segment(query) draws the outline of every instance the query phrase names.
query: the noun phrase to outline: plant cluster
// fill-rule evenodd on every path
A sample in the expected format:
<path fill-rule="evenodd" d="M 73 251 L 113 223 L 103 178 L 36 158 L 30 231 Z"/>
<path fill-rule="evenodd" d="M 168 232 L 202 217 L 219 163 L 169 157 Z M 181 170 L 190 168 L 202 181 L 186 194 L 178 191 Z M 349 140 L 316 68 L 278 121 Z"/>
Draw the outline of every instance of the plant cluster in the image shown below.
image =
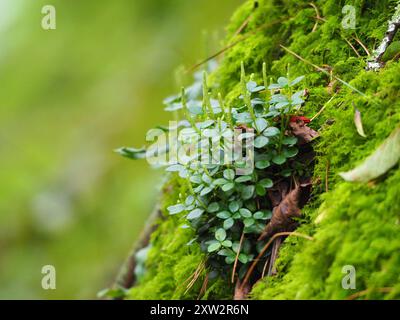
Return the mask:
<path fill-rule="evenodd" d="M 304 102 L 304 90 L 296 90 L 304 75 L 293 79 L 289 76 L 278 78 L 276 83 L 268 83 L 265 64 L 263 65 L 261 85 L 254 81 L 254 75 L 247 77 L 242 63 L 241 74 L 241 95 L 233 102 L 226 105 L 220 93 L 213 99 L 207 84 L 207 76 L 204 71 L 203 77 L 196 76 L 197 81 L 187 90 L 183 89 L 180 95 L 173 96 L 165 100 L 166 110 L 177 113 L 185 119 L 179 122 L 178 131 L 190 137 L 191 144 L 198 144 L 203 137 L 219 142 L 225 138 L 233 137 L 233 145 L 238 140 L 248 140 L 253 144 L 255 153 L 251 155 L 254 162 L 254 168 L 246 168 L 246 162 L 237 160 L 238 155 L 234 153 L 232 161 L 224 161 L 228 156 L 226 145 L 219 144 L 221 150 L 217 153 L 220 163 L 205 164 L 199 161 L 198 154 L 185 163 L 172 163 L 165 169 L 169 172 L 177 172 L 187 185 L 188 193 L 181 196 L 180 202 L 167 208 L 171 215 L 181 215 L 185 220 L 184 228 L 193 228 L 195 236 L 188 244 L 199 243 L 203 251 L 207 253 L 210 277 L 225 276 L 232 270 L 232 264 L 237 263 L 239 279 L 248 271 L 249 264 L 260 251 L 265 243 L 257 240 L 272 216 L 273 205 L 266 193 L 278 182 L 306 175 L 307 165 L 296 159 L 299 152 L 298 138 L 290 132 L 289 123 L 299 112 L 301 106 Z M 122 148 L 117 151 L 125 156 L 136 159 L 144 157 L 145 149 Z M 242 133 L 238 136 L 234 136 L 234 131 L 240 129 Z"/>

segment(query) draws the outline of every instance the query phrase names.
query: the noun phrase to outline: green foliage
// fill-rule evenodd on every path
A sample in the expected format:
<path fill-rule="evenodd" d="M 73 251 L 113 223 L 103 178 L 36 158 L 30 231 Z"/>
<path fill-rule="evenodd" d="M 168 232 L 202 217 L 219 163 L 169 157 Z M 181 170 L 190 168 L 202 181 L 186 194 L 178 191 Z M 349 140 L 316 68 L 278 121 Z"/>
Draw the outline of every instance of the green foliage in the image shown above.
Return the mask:
<path fill-rule="evenodd" d="M 231 110 L 226 118 L 226 130 L 233 124 L 245 124 L 255 129 L 256 151 L 264 157 L 256 161 L 256 172 L 267 172 L 272 167 L 285 167 L 296 151 L 290 147 L 296 144 L 295 140 L 282 134 L 286 124 L 269 123 L 277 115 L 286 115 L 295 110 L 302 97 L 291 89 L 294 78 L 280 76 L 287 73 L 288 65 L 290 74 L 308 74 L 301 84 L 309 90 L 308 102 L 301 111 L 312 117 L 332 97 L 331 103 L 312 123 L 319 128 L 321 136 L 316 145 L 317 161 L 314 173 L 316 183 L 312 201 L 304 210 L 304 220 L 298 232 L 313 235 L 314 241 L 289 237 L 282 246 L 277 263 L 278 276 L 264 279 L 253 288 L 251 297 L 255 299 L 330 299 L 342 299 L 355 292 L 341 288 L 342 266 L 354 265 L 357 271 L 357 291 L 369 289 L 368 298 L 398 298 L 400 294 L 400 254 L 398 205 L 400 177 L 397 166 L 373 185 L 363 185 L 344 182 L 338 173 L 350 169 L 374 151 L 398 125 L 400 119 L 399 86 L 400 64 L 391 60 L 379 74 L 364 71 L 366 55 L 357 43 L 353 44 L 362 57 L 358 58 L 345 40 L 356 37 L 371 50 L 384 35 L 385 23 L 392 14 L 394 1 L 356 1 L 352 4 L 357 8 L 357 30 L 344 30 L 340 25 L 344 1 L 316 1 L 315 3 L 326 22 L 320 22 L 313 33 L 315 11 L 307 1 L 284 0 L 279 7 L 275 1 L 260 1 L 257 9 L 253 11 L 253 2 L 249 1 L 236 12 L 229 27 L 228 44 L 240 38 L 235 32 L 252 13 L 244 32 L 247 36 L 226 52 L 220 65 L 210 78 L 216 101 L 214 107 L 222 106 L 221 110 Z M 215 257 L 220 267 L 233 262 L 237 242 L 241 232 L 234 230 L 239 223 L 250 229 L 271 216 L 266 203 L 259 212 L 246 203 L 261 197 L 274 179 L 268 175 L 235 177 L 225 168 L 210 174 L 211 180 L 203 179 L 204 168 L 199 168 L 199 177 L 193 178 L 196 189 L 213 188 L 203 196 L 204 206 L 194 200 L 203 211 L 200 220 L 216 215 L 205 234 L 210 242 L 204 247 L 193 244 L 203 258 L 208 251 L 222 253 Z M 327 65 L 332 72 L 365 94 L 358 94 L 279 48 L 280 43 L 319 66 Z M 354 104 L 363 115 L 363 125 L 368 133 L 368 139 L 361 137 L 354 126 Z M 239 260 L 244 267 L 256 252 L 254 243 L 246 242 Z M 260 117 L 258 99 L 268 100 L 271 114 Z M 279 175 L 285 177 L 293 170 L 306 171 L 295 162 L 289 172 L 282 170 Z M 390 294 L 375 292 L 374 288 L 392 287 Z M 208 115 L 216 120 L 214 111 L 204 110 L 198 117 Z M 177 250 L 175 259 L 181 260 L 188 254 Z M 242 61 L 252 76 L 245 79 Z M 266 74 L 278 80 L 271 87 Z M 185 198 L 175 198 L 171 205 L 184 202 Z M 193 225 L 192 236 L 199 236 L 197 227 Z M 224 280 L 218 289 L 223 290 L 228 282 Z M 163 296 L 173 297 L 171 290 Z M 272 95 L 275 86 L 280 92 Z M 258 73 L 264 61 L 263 72 Z M 188 186 L 188 195 L 194 195 Z M 278 18 L 283 21 L 273 24 Z M 183 209 L 178 215 L 185 215 Z M 140 286 L 132 290 L 140 291 Z"/>
<path fill-rule="evenodd" d="M 198 241 L 203 252 L 207 254 L 207 265 L 211 275 L 224 277 L 232 272 L 232 265 L 237 255 L 239 262 L 239 277 L 243 276 L 253 258 L 258 254 L 261 247 L 257 240 L 271 216 L 272 205 L 266 198 L 267 189 L 272 188 L 275 181 L 294 173 L 297 164 L 294 158 L 298 154 L 297 138 L 286 134 L 291 117 L 297 114 L 304 101 L 302 97 L 305 90 L 294 90 L 305 76 L 291 79 L 289 75 L 277 78 L 277 83 L 271 83 L 268 88 L 255 82 L 252 75 L 248 82 L 243 63 L 241 69 L 241 95 L 231 104 L 225 103 L 220 95 L 217 100 L 211 98 L 207 84 L 207 74 L 203 72 L 202 85 L 202 101 L 198 96 L 200 92 L 196 82 L 187 90 L 183 90 L 180 97 L 176 95 L 165 100 L 167 111 L 177 112 L 188 121 L 178 128 L 177 138 L 181 133 L 190 134 L 189 144 L 193 150 L 206 138 L 223 145 L 216 150 L 214 145 L 208 145 L 193 156 L 185 163 L 173 163 L 168 166 L 167 171 L 178 172 L 180 177 L 187 180 L 189 193 L 181 202 L 171 205 L 167 209 L 171 215 L 183 215 L 190 226 L 195 232 L 195 236 L 190 242 L 191 246 Z M 255 168 L 245 168 L 241 156 L 248 144 L 253 142 Z M 120 148 L 118 153 L 136 160 L 145 153 L 144 149 Z M 214 164 L 210 163 L 205 164 L 201 156 L 212 152 L 224 160 L 212 158 Z M 238 150 L 233 150 L 235 143 L 245 140 L 246 144 Z M 242 233 L 246 235 L 245 247 L 241 248 L 239 244 Z M 189 106 L 198 106 L 195 113 Z M 233 158 L 229 158 L 229 151 L 233 151 Z M 239 129 L 237 136 L 233 129 Z M 232 138 L 229 142 L 223 138 Z"/>

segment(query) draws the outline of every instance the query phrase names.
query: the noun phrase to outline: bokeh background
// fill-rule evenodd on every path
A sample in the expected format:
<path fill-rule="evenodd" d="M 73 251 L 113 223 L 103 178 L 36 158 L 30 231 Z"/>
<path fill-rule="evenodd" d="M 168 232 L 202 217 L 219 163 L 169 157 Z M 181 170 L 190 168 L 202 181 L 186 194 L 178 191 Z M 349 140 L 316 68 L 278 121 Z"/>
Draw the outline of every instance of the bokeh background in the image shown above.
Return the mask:
<path fill-rule="evenodd" d="M 96 293 L 111 284 L 157 199 L 157 189 L 161 181 L 161 172 L 150 169 L 145 161 L 132 162 L 113 153 L 113 149 L 122 146 L 142 146 L 146 130 L 158 124 L 167 123 L 169 114 L 163 111 L 162 99 L 177 91 L 176 79 L 183 67 L 188 67 L 217 49 L 223 36 L 223 27 L 241 0 L 129 0 L 107 1 L 90 0 L 80 1 L 56 0 L 0 0 L 0 299 L 57 299 L 96 298 Z M 57 290 L 43 290 L 41 286 L 41 267 L 48 264 L 55 265 L 57 272 Z M 42 30 L 42 6 L 55 5 L 57 30 Z"/>

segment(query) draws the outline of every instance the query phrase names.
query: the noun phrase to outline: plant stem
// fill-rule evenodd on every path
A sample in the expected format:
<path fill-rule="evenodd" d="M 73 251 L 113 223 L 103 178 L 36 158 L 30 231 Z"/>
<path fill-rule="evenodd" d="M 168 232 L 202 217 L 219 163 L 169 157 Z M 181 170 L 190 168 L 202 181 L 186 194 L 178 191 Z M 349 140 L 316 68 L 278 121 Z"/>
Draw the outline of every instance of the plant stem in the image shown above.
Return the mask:
<path fill-rule="evenodd" d="M 251 98 L 246 86 L 246 81 L 245 76 L 246 78 L 244 66 L 243 60 L 241 63 L 241 83 L 243 99 L 248 110 L 251 116 L 253 121 L 255 122 L 256 118 L 251 103 Z"/>
<path fill-rule="evenodd" d="M 203 75 L 203 111 L 206 116 L 208 111 L 210 119 L 214 119 L 214 113 L 211 105 L 210 98 L 208 91 L 207 80 L 207 74 L 204 70 Z"/>

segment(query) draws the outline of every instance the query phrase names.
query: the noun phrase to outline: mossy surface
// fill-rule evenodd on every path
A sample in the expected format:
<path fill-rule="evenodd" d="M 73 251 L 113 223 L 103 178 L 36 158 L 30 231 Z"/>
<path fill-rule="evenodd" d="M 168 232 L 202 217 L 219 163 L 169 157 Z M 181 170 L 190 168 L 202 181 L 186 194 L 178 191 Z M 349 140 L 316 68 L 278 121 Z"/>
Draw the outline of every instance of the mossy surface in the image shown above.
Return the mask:
<path fill-rule="evenodd" d="M 387 21 L 393 13 L 397 1 L 316 1 L 315 4 L 325 21 L 320 21 L 314 32 L 316 10 L 306 1 L 279 0 L 258 1 L 258 7 L 254 10 L 252 1 L 245 3 L 234 15 L 228 30 L 227 42 L 244 39 L 226 53 L 217 71 L 212 75 L 213 87 L 233 102 L 237 99 L 239 90 L 240 62 L 244 61 L 248 73 L 254 72 L 256 80 L 260 80 L 262 62 L 267 62 L 268 74 L 274 79 L 288 71 L 294 76 L 305 74 L 309 96 L 303 110 L 305 115 L 312 116 L 336 93 L 332 100 L 311 125 L 322 134 L 315 143 L 317 161 L 314 174 L 316 183 L 312 200 L 304 210 L 304 220 L 298 232 L 313 235 L 314 241 L 291 237 L 287 238 L 282 247 L 278 261 L 278 275 L 258 282 L 250 293 L 252 299 L 342 299 L 365 289 L 369 290 L 362 298 L 400 298 L 400 172 L 397 166 L 379 180 L 369 184 L 345 183 L 338 174 L 353 167 L 375 150 L 400 122 L 400 63 L 391 61 L 378 73 L 365 71 L 366 52 L 353 38 L 358 39 L 371 51 L 384 35 Z M 130 293 L 130 297 L 136 299 L 197 299 L 205 275 L 205 271 L 187 294 L 185 281 L 196 269 L 204 256 L 197 245 L 185 245 L 192 237 L 190 229 L 181 229 L 184 220 L 170 216 L 160 221 L 158 229 L 152 236 L 152 247 L 147 262 L 147 275 Z M 232 299 L 233 288 L 227 279 L 210 280 L 204 299 Z M 184 184 L 172 177 L 167 183 L 161 202 L 162 210 L 173 203 L 186 192 Z M 326 74 L 301 61 L 281 48 L 280 43 L 301 56 L 354 86 L 365 95 L 358 93 Z M 354 265 L 356 272 L 356 290 L 344 290 L 341 285 L 343 276 L 342 269 L 344 265 Z M 342 9 L 345 4 L 352 4 L 356 9 L 356 30 L 342 28 Z M 359 137 L 354 124 L 354 107 L 360 110 L 367 138 Z M 253 15 L 241 36 L 234 33 L 249 15 Z M 346 40 L 350 41 L 361 57 L 357 56 Z M 390 287 L 389 292 L 383 293 L 381 289 Z"/>

